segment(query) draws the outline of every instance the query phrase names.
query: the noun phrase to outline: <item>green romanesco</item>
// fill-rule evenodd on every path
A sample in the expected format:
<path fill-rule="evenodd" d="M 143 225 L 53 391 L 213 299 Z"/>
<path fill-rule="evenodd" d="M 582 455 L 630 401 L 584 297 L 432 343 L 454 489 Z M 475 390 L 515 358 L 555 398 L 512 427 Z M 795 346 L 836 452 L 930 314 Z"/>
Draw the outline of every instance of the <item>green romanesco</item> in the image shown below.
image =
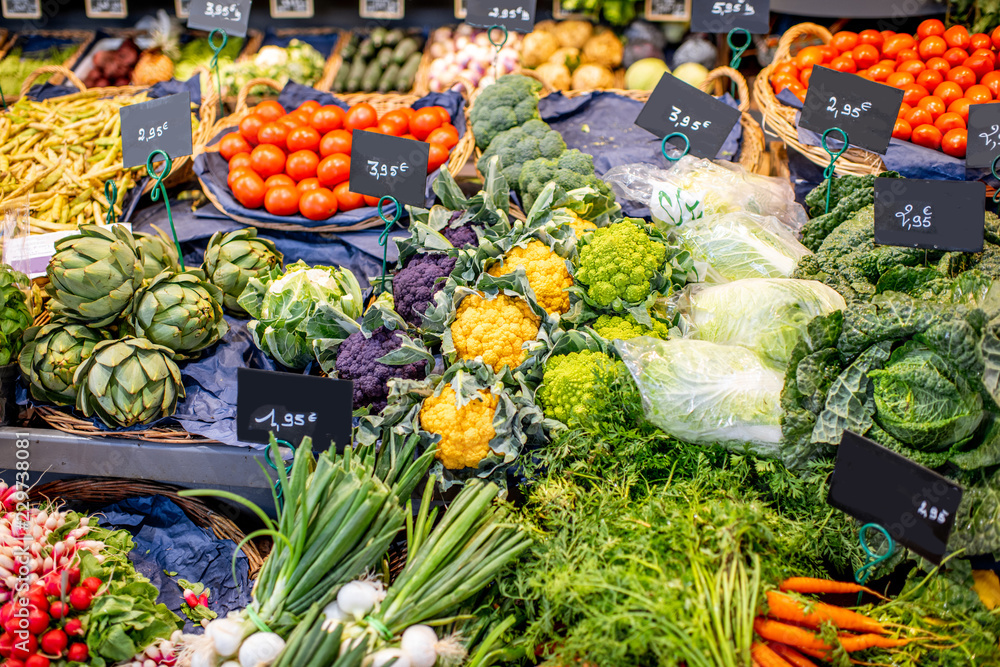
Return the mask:
<path fill-rule="evenodd" d="M 571 424 L 587 414 L 588 406 L 592 404 L 603 386 L 607 386 L 617 371 L 616 361 L 604 353 L 588 350 L 551 357 L 546 364 L 541 386 L 539 390 L 539 398 L 546 416 L 567 424 Z"/>
<path fill-rule="evenodd" d="M 648 336 L 666 340 L 669 330 L 667 325 L 661 321 L 653 318 L 653 328 L 640 324 L 631 313 L 624 317 L 615 315 L 603 314 L 591 326 L 597 334 L 608 340 L 627 340 L 641 336 Z"/>
<path fill-rule="evenodd" d="M 587 186 L 592 187 L 609 198 L 613 198 L 613 194 L 605 183 L 595 175 L 592 156 L 575 149 L 564 152 L 555 159 L 540 158 L 532 160 L 524 164 L 521 170 L 518 182 L 518 190 L 526 211 L 531 209 L 536 197 L 549 182 L 555 182 L 557 186 L 554 196 L 554 201 L 558 201 L 568 191 Z"/>
<path fill-rule="evenodd" d="M 539 158 L 558 158 L 566 149 L 566 145 L 560 133 L 551 129 L 549 125 L 538 119 L 532 119 L 521 125 L 502 132 L 497 135 L 477 163 L 480 173 L 486 173 L 489 160 L 494 155 L 500 155 L 501 172 L 512 188 L 517 186 L 522 167 L 526 162 Z"/>
<path fill-rule="evenodd" d="M 575 275 L 577 281 L 587 287 L 587 295 L 600 306 L 608 307 L 618 298 L 630 303 L 642 302 L 653 290 L 653 279 L 664 270 L 666 257 L 666 246 L 650 238 L 641 219 L 626 218 L 621 221 L 596 230 L 587 237 L 580 251 Z"/>
<path fill-rule="evenodd" d="M 541 82 L 522 75 L 507 75 L 502 77 L 495 83 L 485 88 L 479 95 L 470 113 L 470 119 L 477 146 L 484 151 L 499 133 L 523 124 L 532 119 L 539 119 L 538 104 L 538 93 L 541 88 Z"/>

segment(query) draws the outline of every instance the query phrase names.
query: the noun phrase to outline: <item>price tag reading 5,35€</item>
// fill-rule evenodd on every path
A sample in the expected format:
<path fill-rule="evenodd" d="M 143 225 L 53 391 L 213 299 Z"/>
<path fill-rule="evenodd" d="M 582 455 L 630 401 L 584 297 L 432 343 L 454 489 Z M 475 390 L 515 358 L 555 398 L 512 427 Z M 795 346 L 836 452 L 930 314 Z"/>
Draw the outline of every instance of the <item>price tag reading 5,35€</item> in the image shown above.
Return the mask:
<path fill-rule="evenodd" d="M 504 26 L 510 31 L 526 33 L 531 32 L 535 24 L 536 0 L 467 0 L 466 23 L 474 26 L 488 28 L 495 25 Z"/>
<path fill-rule="evenodd" d="M 767 34 L 769 30 L 769 10 L 770 0 L 746 0 L 730 2 L 721 2 L 713 0 L 692 0 L 692 9 L 691 28 L 692 32 L 718 33 L 726 33 L 735 28 L 742 28 L 753 34 Z"/>
<path fill-rule="evenodd" d="M 668 74 L 662 77 L 636 119 L 635 124 L 660 137 L 676 132 L 686 135 L 690 143 L 690 152 L 698 157 L 715 158 L 741 115 L 739 110 Z M 670 142 L 683 150 L 683 140 L 673 138 Z"/>
<path fill-rule="evenodd" d="M 877 244 L 955 251 L 981 252 L 983 248 L 985 204 L 985 183 L 973 182 L 888 178 L 877 178 L 875 182 L 874 239 Z"/>
<path fill-rule="evenodd" d="M 355 131 L 353 135 L 350 176 L 351 191 L 374 197 L 393 196 L 402 204 L 421 206 L 426 204 L 425 192 L 429 151 L 429 143 L 364 131 Z"/>
<path fill-rule="evenodd" d="M 250 16 L 251 0 L 191 0 L 188 9 L 189 14 L 187 27 L 207 31 L 222 29 L 230 36 L 242 37 L 246 35 L 248 23 Z"/>
<path fill-rule="evenodd" d="M 190 93 L 185 92 L 133 105 L 122 107 L 120 111 L 123 148 L 123 162 L 125 167 L 145 165 L 149 156 L 153 151 L 160 150 L 167 154 L 172 160 L 192 154 L 192 135 Z"/>
<path fill-rule="evenodd" d="M 852 74 L 843 73 L 825 67 L 815 66 L 809 82 L 809 87 L 799 121 L 801 127 L 821 134 L 832 127 L 838 127 L 846 132 L 852 145 L 881 154 L 886 151 L 903 97 L 903 91 L 893 87 L 867 80 Z M 833 133 L 833 138 L 840 136 Z"/>

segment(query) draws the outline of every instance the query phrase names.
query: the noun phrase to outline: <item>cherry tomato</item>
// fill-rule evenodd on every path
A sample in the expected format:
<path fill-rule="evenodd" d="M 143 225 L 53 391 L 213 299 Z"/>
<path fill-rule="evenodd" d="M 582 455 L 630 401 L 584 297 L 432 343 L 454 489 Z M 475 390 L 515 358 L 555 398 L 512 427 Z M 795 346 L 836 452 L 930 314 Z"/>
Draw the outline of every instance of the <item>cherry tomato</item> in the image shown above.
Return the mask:
<path fill-rule="evenodd" d="M 893 68 L 883 63 L 879 63 L 868 68 L 868 71 L 873 81 L 884 82 L 895 72 Z"/>
<path fill-rule="evenodd" d="M 266 192 L 264 181 L 258 174 L 252 173 L 246 173 L 236 180 L 233 186 L 233 193 L 237 200 L 245 207 L 251 209 L 259 208 L 263 205 Z"/>
<path fill-rule="evenodd" d="M 431 109 L 435 110 L 438 114 L 441 120 L 442 124 L 451 123 L 452 120 L 451 115 L 445 108 L 441 106 L 435 105 L 436 106 L 424 107 L 427 109 Z M 839 54 L 838 52 L 834 57 Z"/>
<path fill-rule="evenodd" d="M 895 59 L 899 52 L 905 49 L 913 49 L 916 45 L 914 38 L 907 34 L 899 34 L 887 39 L 883 46 L 882 51 L 883 55 L 887 58 L 891 58 Z"/>
<path fill-rule="evenodd" d="M 859 42 L 859 38 L 857 33 L 849 31 L 841 31 L 834 34 L 829 44 L 835 48 L 840 52 L 850 51 L 857 46 Z"/>
<path fill-rule="evenodd" d="M 306 124 L 305 120 L 302 116 L 298 116 L 293 114 L 289 114 L 278 119 L 276 122 L 285 125 L 290 130 L 300 127 Z"/>
<path fill-rule="evenodd" d="M 917 105 L 918 107 L 927 111 L 931 114 L 932 119 L 935 120 L 942 114 L 946 112 L 947 107 L 942 98 L 935 95 L 930 95 L 920 100 Z"/>
<path fill-rule="evenodd" d="M 279 122 L 269 122 L 260 128 L 258 135 L 258 140 L 259 144 L 267 144 L 276 146 L 282 149 L 286 148 L 286 143 L 290 130 L 286 124 Z"/>
<path fill-rule="evenodd" d="M 868 80 L 872 80 L 868 70 L 860 70 L 856 72 L 857 77 L 858 76 L 864 78 Z"/>
<path fill-rule="evenodd" d="M 441 118 L 435 109 L 429 108 L 425 108 L 417 111 L 410 123 L 410 132 L 420 140 L 425 140 L 428 135 L 434 130 L 441 126 L 442 122 Z"/>
<path fill-rule="evenodd" d="M 240 132 L 243 136 L 252 146 L 256 146 L 258 142 L 258 133 L 261 127 L 267 122 L 260 116 L 253 112 L 242 119 L 239 124 L 239 128 Z"/>
<path fill-rule="evenodd" d="M 943 74 L 950 70 L 951 66 L 948 61 L 941 57 L 934 57 L 927 60 L 926 65 L 927 69 L 937 71 Z"/>
<path fill-rule="evenodd" d="M 319 178 L 311 177 L 313 178 L 308 178 L 301 181 L 297 184 L 297 188 L 301 194 L 307 191 L 321 188 L 322 186 L 318 179 Z"/>
<path fill-rule="evenodd" d="M 956 67 L 962 64 L 967 59 L 969 55 L 967 51 L 960 48 L 955 47 L 953 48 L 949 48 L 941 57 L 952 67 Z"/>
<path fill-rule="evenodd" d="M 991 41 L 995 49 L 1000 49 L 1000 25 L 993 30 L 991 34 Z"/>
<path fill-rule="evenodd" d="M 967 124 L 968 122 L 968 111 L 970 104 L 969 100 L 963 97 L 956 100 L 949 105 L 948 110 L 950 112 L 954 112 L 959 114 Z"/>
<path fill-rule="evenodd" d="M 896 72 L 908 73 L 915 77 L 917 77 L 926 67 L 923 61 L 919 60 L 907 60 L 899 63 L 896 68 Z"/>
<path fill-rule="evenodd" d="M 240 152 L 230 158 L 228 164 L 230 171 L 243 167 L 251 167 L 252 165 L 249 152 Z"/>
<path fill-rule="evenodd" d="M 338 211 L 338 199 L 329 189 L 320 187 L 320 188 L 309 190 L 301 194 L 299 201 L 299 211 L 308 219 L 316 221 L 328 219 Z"/>
<path fill-rule="evenodd" d="M 273 215 L 280 215 L 284 216 L 297 214 L 299 210 L 300 191 L 293 185 L 286 184 L 273 187 L 266 192 L 264 204 L 266 210 Z"/>
<path fill-rule="evenodd" d="M 910 111 L 913 107 L 905 102 L 902 102 L 897 112 L 897 118 L 901 118 L 905 117 L 905 114 Z"/>
<path fill-rule="evenodd" d="M 295 181 L 285 173 L 273 175 L 267 178 L 264 183 L 266 191 L 275 187 L 285 185 L 290 185 L 294 187 Z"/>
<path fill-rule="evenodd" d="M 367 103 L 360 103 L 351 107 L 346 114 L 344 121 L 344 129 L 350 130 L 374 127 L 378 124 L 378 117 L 374 107 Z"/>
<path fill-rule="evenodd" d="M 316 175 L 321 185 L 328 188 L 333 188 L 337 185 L 348 180 L 350 175 L 350 157 L 343 153 L 334 153 L 324 158 L 319 164 L 316 171 Z"/>
<path fill-rule="evenodd" d="M 314 111 L 309 120 L 309 125 L 322 135 L 342 127 L 345 115 L 344 110 L 336 105 L 327 105 L 319 108 Z"/>
<path fill-rule="evenodd" d="M 306 125 L 295 129 L 290 132 L 287 138 L 287 147 L 289 152 L 294 152 L 302 150 L 314 151 L 318 150 L 321 139 L 319 132 L 310 126 Z"/>
<path fill-rule="evenodd" d="M 326 157 L 334 153 L 341 153 L 350 154 L 352 145 L 352 136 L 350 132 L 346 130 L 341 129 L 328 132 L 322 139 L 320 143 L 320 156 Z"/>
<path fill-rule="evenodd" d="M 320 162 L 318 155 L 314 151 L 308 150 L 299 150 L 289 155 L 286 162 L 285 169 L 286 173 L 296 182 L 301 181 L 316 176 L 318 166 Z"/>
<path fill-rule="evenodd" d="M 996 98 L 1000 97 L 1000 71 L 995 71 L 987 73 L 981 80 L 980 83 L 988 87 L 995 99 Z"/>
<path fill-rule="evenodd" d="M 964 49 L 968 47 L 970 43 L 970 37 L 967 29 L 964 26 L 956 25 L 948 29 L 942 34 L 949 47 L 955 47 Z"/>
<path fill-rule="evenodd" d="M 310 116 L 317 110 L 322 106 L 318 101 L 314 100 L 308 100 L 299 105 L 295 112 L 301 112 Z"/>
<path fill-rule="evenodd" d="M 788 84 L 799 81 L 787 74 L 781 74 L 776 76 L 772 76 L 771 81 L 772 87 L 775 93 L 776 94 L 780 93 Z"/>
<path fill-rule="evenodd" d="M 441 144 L 450 150 L 458 143 L 459 139 L 457 130 L 453 126 L 449 125 L 447 127 L 443 126 L 431 132 L 425 140 L 429 143 L 436 143 Z"/>
<path fill-rule="evenodd" d="M 929 90 L 933 90 L 944 81 L 944 77 L 939 71 L 931 69 L 926 69 L 917 75 L 916 82 Z"/>
<path fill-rule="evenodd" d="M 851 51 L 851 55 L 857 67 L 862 69 L 866 69 L 876 64 L 879 60 L 879 52 L 875 46 L 868 44 L 860 44 Z"/>
<path fill-rule="evenodd" d="M 796 55 L 794 59 L 796 65 L 800 70 L 809 67 L 823 63 L 824 53 L 819 46 L 808 46 L 801 49 Z"/>
<path fill-rule="evenodd" d="M 772 70 L 772 76 L 780 74 L 788 74 L 797 79 L 799 75 L 799 69 L 795 63 L 791 61 L 776 64 Z M 397 112 L 393 111 L 383 116 L 383 119 L 387 116 Z"/>
<path fill-rule="evenodd" d="M 992 48 L 992 41 L 989 35 L 982 33 L 975 33 L 970 36 L 969 50 L 988 49 Z"/>
<path fill-rule="evenodd" d="M 401 136 L 408 132 L 409 122 L 405 115 L 400 114 L 393 116 L 387 114 L 381 118 L 379 123 L 378 128 L 382 133 L 393 136 Z M 791 76 L 783 77 L 792 80 Z"/>
<path fill-rule="evenodd" d="M 943 38 L 939 36 L 928 36 L 920 41 L 917 50 L 920 58 L 926 61 L 933 57 L 940 57 L 948 50 L 948 46 Z"/>
<path fill-rule="evenodd" d="M 901 89 L 904 89 L 908 86 L 915 83 L 915 77 L 911 74 L 904 72 L 895 72 L 887 78 L 886 83 L 891 86 Z"/>
<path fill-rule="evenodd" d="M 932 36 L 942 36 L 945 32 L 945 27 L 942 21 L 938 19 L 927 19 L 920 23 L 917 29 L 917 36 L 922 39 Z"/>
<path fill-rule="evenodd" d="M 959 66 L 951 69 L 946 75 L 946 80 L 958 84 L 964 91 L 975 84 L 977 80 L 975 73 L 969 68 L 964 66 Z"/>
<path fill-rule="evenodd" d="M 971 70 L 974 74 L 977 82 L 988 73 L 994 70 L 994 62 L 989 58 L 981 55 L 979 56 L 971 56 L 963 62 L 962 66 Z"/>
<path fill-rule="evenodd" d="M 953 157 L 964 158 L 966 155 L 967 139 L 967 130 L 963 128 L 956 128 L 945 133 L 941 141 L 941 150 L 945 153 Z"/>
<path fill-rule="evenodd" d="M 855 73 L 857 70 L 856 64 L 852 58 L 846 55 L 842 55 L 835 58 L 831 61 L 830 66 L 834 70 L 847 73 Z"/>
<path fill-rule="evenodd" d="M 914 83 L 904 88 L 904 94 L 903 101 L 908 104 L 913 105 L 917 104 L 922 99 L 928 95 L 927 89 L 920 85 Z"/>
<path fill-rule="evenodd" d="M 987 86 L 981 84 L 977 84 L 969 87 L 965 92 L 964 97 L 969 100 L 971 104 L 981 104 L 988 103 L 993 101 L 993 94 Z"/>
<path fill-rule="evenodd" d="M 910 139 L 912 129 L 909 123 L 903 119 L 897 118 L 892 133 L 892 137 L 906 141 Z"/>
<path fill-rule="evenodd" d="M 883 30 L 879 33 L 883 36 L 883 40 L 887 40 L 897 34 L 895 31 L 891 30 Z"/>
<path fill-rule="evenodd" d="M 813 67 L 809 67 L 801 71 L 800 76 L 800 82 L 802 86 L 807 87 L 813 71 Z"/>
<path fill-rule="evenodd" d="M 284 172 L 286 157 L 284 152 L 276 146 L 269 144 L 260 144 L 251 151 L 251 163 L 255 172 L 265 179 L 273 175 Z"/>
<path fill-rule="evenodd" d="M 937 150 L 941 147 L 942 133 L 937 128 L 929 124 L 923 124 L 913 128 L 910 141 L 921 146 Z"/>
<path fill-rule="evenodd" d="M 247 174 L 256 174 L 251 167 L 240 167 L 235 169 L 230 169 L 227 179 L 227 183 L 230 189 L 233 190 L 236 181 L 241 177 Z"/>
<path fill-rule="evenodd" d="M 900 63 L 911 60 L 919 60 L 920 56 L 917 50 L 915 49 L 904 49 L 898 52 L 895 60 L 898 63 Z"/>
<path fill-rule="evenodd" d="M 903 119 L 907 121 L 913 128 L 926 124 L 932 124 L 932 117 L 929 111 L 916 107 L 907 112 L 904 115 Z"/>
<path fill-rule="evenodd" d="M 981 57 L 985 57 L 995 64 L 997 55 L 992 49 L 988 48 L 979 48 L 974 51 L 970 54 L 970 58 Z"/>
<path fill-rule="evenodd" d="M 953 129 L 962 129 L 966 127 L 965 121 L 959 113 L 951 112 L 947 112 L 942 114 L 935 120 L 933 124 L 937 128 L 943 133 Z"/>
<path fill-rule="evenodd" d="M 945 105 L 949 105 L 954 101 L 962 97 L 963 91 L 959 85 L 951 81 L 945 81 L 934 89 L 933 94 L 934 95 L 942 99 Z"/>
<path fill-rule="evenodd" d="M 351 210 L 362 207 L 364 203 L 363 196 L 357 193 L 350 191 L 350 184 L 348 180 L 337 185 L 333 191 L 337 201 L 338 210 L 345 211 Z"/>
<path fill-rule="evenodd" d="M 269 100 L 258 103 L 253 109 L 253 113 L 259 116 L 267 122 L 272 122 L 282 117 L 287 113 L 283 106 L 275 100 Z"/>
<path fill-rule="evenodd" d="M 879 31 L 872 29 L 861 30 L 858 36 L 859 45 L 871 45 L 880 50 L 886 38 Z"/>
<path fill-rule="evenodd" d="M 430 145 L 428 163 L 428 173 L 431 173 L 435 171 L 447 162 L 449 155 L 449 151 L 447 147 L 441 144 L 431 143 Z"/>
<path fill-rule="evenodd" d="M 219 144 L 219 151 L 221 156 L 228 161 L 235 155 L 242 152 L 249 152 L 254 149 L 239 132 L 230 132 L 222 137 Z"/>

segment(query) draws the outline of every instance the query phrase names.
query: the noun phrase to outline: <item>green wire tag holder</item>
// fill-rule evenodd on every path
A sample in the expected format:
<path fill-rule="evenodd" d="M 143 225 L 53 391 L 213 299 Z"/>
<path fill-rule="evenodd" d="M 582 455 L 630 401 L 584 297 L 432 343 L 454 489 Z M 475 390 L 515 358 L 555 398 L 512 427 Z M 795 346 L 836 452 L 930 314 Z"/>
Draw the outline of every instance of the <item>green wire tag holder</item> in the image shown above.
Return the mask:
<path fill-rule="evenodd" d="M 738 70 L 741 65 L 743 55 L 752 43 L 752 36 L 745 28 L 734 28 L 727 34 L 727 43 L 732 52 L 732 56 L 730 62 L 730 67 Z M 740 34 L 745 35 L 745 42 L 739 46 L 735 44 L 733 40 L 734 36 Z M 736 97 L 736 85 L 734 81 L 731 85 L 731 96 Z"/>
<path fill-rule="evenodd" d="M 998 154 L 993 160 L 991 164 L 991 172 L 994 178 L 1000 180 L 1000 175 L 997 171 L 998 162 L 1000 162 L 1000 154 Z M 1000 204 L 1000 188 L 996 188 L 992 198 L 993 204 Z M 1000 211 L 1000 206 L 998 206 L 998 211 Z"/>
<path fill-rule="evenodd" d="M 881 525 L 874 523 L 867 523 L 860 528 L 859 533 L 859 543 L 863 550 L 870 560 L 856 571 L 854 574 L 855 581 L 860 585 L 864 586 L 868 580 L 874 568 L 891 557 L 895 549 L 895 544 L 893 539 L 887 530 Z M 875 554 L 869 546 L 866 534 L 869 529 L 877 530 L 885 537 L 888 547 L 884 554 Z M 860 605 L 863 593 L 859 593 L 858 600 L 858 604 Z"/>
<path fill-rule="evenodd" d="M 664 137 L 661 143 L 661 150 L 664 158 L 670 162 L 673 162 L 679 160 L 690 152 L 690 141 L 686 134 L 678 132 L 668 134 Z M 685 146 L 680 155 L 676 157 L 672 157 L 667 151 L 667 147 L 669 140 L 678 136 L 684 140 Z"/>
<path fill-rule="evenodd" d="M 117 186 L 114 180 L 110 179 L 105 182 L 105 196 L 108 202 L 108 210 L 106 214 L 106 223 L 109 227 L 117 222 L 117 216 L 115 210 L 118 195 Z"/>
<path fill-rule="evenodd" d="M 492 25 L 487 31 L 487 35 L 490 42 L 495 48 L 493 63 L 494 80 L 499 78 L 498 62 L 499 54 L 502 48 L 508 40 L 509 34 L 506 26 L 500 25 Z M 503 38 L 498 42 L 493 39 L 493 30 L 502 30 Z"/>
<path fill-rule="evenodd" d="M 283 503 L 282 499 L 283 493 L 283 489 L 280 478 L 274 482 L 275 495 L 280 507 Z M 268 447 L 265 454 L 265 461 L 268 467 L 278 472 L 277 464 L 272 460 L 270 447 Z M 283 444 L 294 450 L 294 448 L 288 440 L 276 439 L 277 444 Z M 285 474 L 290 475 L 294 461 L 289 463 L 285 464 Z"/>
<path fill-rule="evenodd" d="M 0 102 L 2 102 L 3 108 L 5 110 L 7 109 L 7 105 L 4 94 L 3 95 L 2 87 L 0 87 Z"/>
<path fill-rule="evenodd" d="M 846 151 L 849 146 L 849 139 L 846 131 L 838 127 L 833 127 L 826 130 L 822 135 L 822 146 L 826 152 L 830 155 L 830 161 L 828 165 L 824 170 L 824 177 L 827 181 L 825 212 L 828 213 L 830 209 L 830 202 L 832 190 L 832 181 L 835 176 L 835 164 L 837 159 Z M 834 131 L 838 132 L 842 135 L 843 146 L 837 151 L 832 150 L 828 144 L 828 135 Z"/>
<path fill-rule="evenodd" d="M 387 271 L 387 251 L 389 235 L 393 227 L 401 217 L 401 208 L 397 199 L 392 196 L 387 195 L 380 198 L 378 205 L 378 216 L 386 223 L 383 230 L 378 238 L 378 243 L 383 249 L 383 256 L 380 289 L 380 293 L 385 293 L 385 279 Z M 395 207 L 394 215 L 389 219 L 383 210 L 383 206 L 390 201 Z"/>
<path fill-rule="evenodd" d="M 221 53 L 228 43 L 228 34 L 224 29 L 216 28 L 211 31 L 208 37 L 209 44 L 213 51 L 213 56 L 211 60 L 211 66 L 214 70 L 219 98 L 219 118 L 223 117 L 223 92 L 221 88 L 221 82 L 218 64 L 218 60 Z M 221 34 L 222 39 L 221 43 L 217 46 L 214 39 L 217 34 Z"/>
<path fill-rule="evenodd" d="M 151 193 L 151 198 L 154 202 L 162 199 L 166 208 L 168 219 L 176 248 L 178 253 L 178 259 L 182 271 L 186 270 L 182 251 L 177 237 L 166 187 L 162 181 L 169 175 L 172 168 L 172 160 L 164 151 L 157 149 L 150 154 L 147 160 L 146 167 L 148 175 L 156 180 Z M 165 165 L 159 174 L 155 172 L 154 163 L 160 158 L 154 159 L 158 155 L 162 156 Z"/>

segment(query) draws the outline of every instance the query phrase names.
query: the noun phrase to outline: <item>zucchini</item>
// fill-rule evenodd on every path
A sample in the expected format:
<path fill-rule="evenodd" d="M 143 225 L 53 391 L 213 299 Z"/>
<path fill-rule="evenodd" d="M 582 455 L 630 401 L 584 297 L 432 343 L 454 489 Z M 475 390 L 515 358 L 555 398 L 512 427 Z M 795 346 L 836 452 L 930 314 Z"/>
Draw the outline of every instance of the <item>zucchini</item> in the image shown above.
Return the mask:
<path fill-rule="evenodd" d="M 333 82 L 332 87 L 333 92 L 342 93 L 346 91 L 347 85 L 352 67 L 346 60 L 343 60 Z"/>
<path fill-rule="evenodd" d="M 385 69 L 393 60 L 393 56 L 394 52 L 392 48 L 385 45 L 377 54 L 376 59 L 378 61 L 380 68 Z"/>
<path fill-rule="evenodd" d="M 393 90 L 393 87 L 398 78 L 401 66 L 393 62 L 388 65 L 378 83 L 378 92 L 385 93 Z"/>
<path fill-rule="evenodd" d="M 363 40 L 358 48 L 357 55 L 359 55 L 367 61 L 373 57 L 376 52 L 376 48 L 371 38 L 368 37 Z"/>
<path fill-rule="evenodd" d="M 387 32 L 383 41 L 383 45 L 394 47 L 406 36 L 402 29 L 396 28 Z"/>
<path fill-rule="evenodd" d="M 346 86 L 346 92 L 356 92 L 360 89 L 362 78 L 365 72 L 366 66 L 365 60 L 359 53 L 354 59 L 351 66 L 349 75 Z"/>
<path fill-rule="evenodd" d="M 396 90 L 403 92 L 407 92 L 412 89 L 417 71 L 419 67 L 422 55 L 418 52 L 412 54 L 406 61 L 400 70 L 399 77 L 396 83 Z"/>
<path fill-rule="evenodd" d="M 341 50 L 340 54 L 343 60 L 346 61 L 352 60 L 358 49 L 358 46 L 360 39 L 357 33 L 352 32 L 347 37 L 344 45 Z"/>
<path fill-rule="evenodd" d="M 387 33 L 387 29 L 383 27 L 376 27 L 371 31 L 370 36 L 375 48 L 378 49 L 382 47 Z"/>
<path fill-rule="evenodd" d="M 397 64 L 402 65 L 407 62 L 408 58 L 413 54 L 417 52 L 419 48 L 417 39 L 409 37 L 400 42 L 395 48 L 392 54 L 392 60 Z"/>
<path fill-rule="evenodd" d="M 365 70 L 361 80 L 361 90 L 366 93 L 374 91 L 377 87 L 382 74 L 382 69 L 377 59 L 371 61 Z"/>

